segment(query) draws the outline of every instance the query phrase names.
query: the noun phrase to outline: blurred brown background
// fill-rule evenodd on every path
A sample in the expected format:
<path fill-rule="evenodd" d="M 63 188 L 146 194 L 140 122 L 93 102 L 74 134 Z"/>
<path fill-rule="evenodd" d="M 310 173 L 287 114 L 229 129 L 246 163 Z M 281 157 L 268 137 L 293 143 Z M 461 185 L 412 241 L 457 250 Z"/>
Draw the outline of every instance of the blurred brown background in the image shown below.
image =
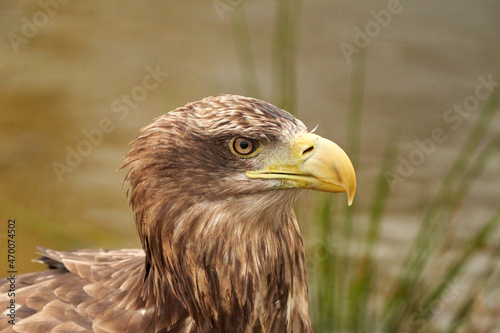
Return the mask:
<path fill-rule="evenodd" d="M 125 172 L 117 170 L 131 140 L 137 136 L 139 129 L 159 115 L 188 102 L 219 93 L 250 95 L 282 106 L 276 92 L 279 88 L 274 74 L 281 61 L 275 58 L 276 3 L 272 1 L 66 1 L 0 2 L 0 203 L 2 220 L 0 234 L 4 244 L 8 218 L 17 218 L 17 261 L 19 273 L 42 269 L 40 265 L 31 262 L 38 245 L 60 250 L 85 247 L 139 247 L 133 220 L 125 198 L 126 186 L 122 186 Z M 437 127 L 448 137 L 394 187 L 383 233 L 391 248 L 402 249 L 414 235 L 419 214 L 432 195 L 465 138 L 484 102 L 460 120 L 444 120 L 447 110 L 473 96 L 481 83 L 478 78 L 498 77 L 500 61 L 500 2 L 492 0 L 462 1 L 403 1 L 395 8 L 387 1 L 332 1 L 296 2 L 300 7 L 290 26 L 297 30 L 294 47 L 296 114 L 311 129 L 318 125 L 317 133 L 345 146 L 352 67 L 340 45 L 359 46 L 360 54 L 353 54 L 352 59 L 365 55 L 366 79 L 358 180 L 357 204 L 366 209 L 384 147 L 395 132 L 399 133 L 400 155 L 403 159 L 418 158 L 416 140 L 427 141 Z M 500 159 L 498 155 L 492 159 L 462 211 L 464 222 L 485 221 L 500 204 Z M 64 166 L 69 150 L 85 151 L 80 161 L 73 157 L 73 167 L 54 172 L 54 161 Z M 250 37 L 243 46 L 241 28 L 245 18 Z M 257 75 L 253 75 L 243 60 L 252 55 Z M 155 71 L 165 73 L 157 77 L 158 85 L 146 77 Z M 363 40 L 357 29 L 367 30 L 373 36 Z M 88 147 L 86 134 L 94 134 L 95 143 Z M 500 121 L 497 117 L 491 127 L 500 130 Z M 95 135 L 104 120 L 106 129 Z"/>

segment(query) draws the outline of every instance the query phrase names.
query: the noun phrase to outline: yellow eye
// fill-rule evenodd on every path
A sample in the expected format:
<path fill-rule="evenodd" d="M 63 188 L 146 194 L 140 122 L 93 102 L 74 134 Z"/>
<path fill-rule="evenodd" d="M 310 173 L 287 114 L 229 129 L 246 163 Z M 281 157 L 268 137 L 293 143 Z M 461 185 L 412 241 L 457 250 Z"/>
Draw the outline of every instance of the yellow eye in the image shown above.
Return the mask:
<path fill-rule="evenodd" d="M 231 146 L 233 153 L 234 153 L 238 156 L 243 157 L 247 157 L 251 156 L 254 152 L 256 152 L 259 147 L 259 143 L 257 140 L 243 137 L 237 137 L 232 140 L 232 142 Z"/>

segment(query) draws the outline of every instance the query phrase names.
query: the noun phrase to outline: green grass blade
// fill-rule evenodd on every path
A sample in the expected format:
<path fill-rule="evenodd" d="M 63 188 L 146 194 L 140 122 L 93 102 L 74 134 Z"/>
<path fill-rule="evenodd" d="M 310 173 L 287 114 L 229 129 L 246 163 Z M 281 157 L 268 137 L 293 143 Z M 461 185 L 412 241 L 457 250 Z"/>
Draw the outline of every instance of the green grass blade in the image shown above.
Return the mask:
<path fill-rule="evenodd" d="M 365 241 L 366 246 L 365 255 L 372 255 L 374 245 L 378 238 L 381 223 L 390 193 L 390 184 L 386 178 L 387 172 L 392 169 L 396 161 L 398 151 L 397 144 L 398 140 L 393 137 L 388 145 L 387 143 L 383 157 L 382 164 L 377 180 L 373 196 L 371 201 L 372 203 L 370 211 L 370 222 L 366 240 Z"/>
<path fill-rule="evenodd" d="M 452 206 L 451 209 L 455 210 L 460 205 L 464 198 L 470 191 L 470 189 L 475 182 L 483 173 L 486 167 L 492 156 L 500 151 L 500 133 L 494 139 L 490 141 L 487 145 L 478 155 L 473 161 L 463 179 L 459 184 L 452 202 Z"/>
<path fill-rule="evenodd" d="M 388 200 L 390 193 L 390 185 L 386 178 L 386 173 L 393 168 L 397 155 L 397 141 L 393 137 L 386 146 L 383 156 L 382 162 L 371 202 L 370 219 L 366 236 L 363 244 L 364 248 L 362 258 L 359 264 L 358 271 L 351 284 L 349 301 L 351 310 L 349 311 L 350 317 L 350 329 L 354 332 L 366 332 L 373 328 L 372 323 L 368 318 L 376 318 L 376 314 L 370 312 L 369 304 L 376 291 L 374 288 L 377 273 L 376 268 L 376 260 L 374 256 L 374 247 L 377 243 L 382 219 Z"/>
<path fill-rule="evenodd" d="M 470 161 L 470 158 L 482 142 L 494 116 L 498 113 L 500 104 L 500 90 L 496 90 L 488 99 L 486 105 L 479 116 L 473 128 L 470 132 L 458 155 L 448 173 L 445 177 L 436 196 L 432 202 L 430 208 L 427 212 L 425 220 L 429 220 L 431 215 L 435 214 L 435 210 L 442 205 L 446 205 L 446 202 L 449 197 L 448 192 L 453 183 L 462 181 L 460 180 Z"/>
<path fill-rule="evenodd" d="M 348 127 L 346 147 L 354 167 L 357 168 L 359 164 L 360 149 L 361 141 L 361 134 L 362 116 L 364 105 L 364 93 L 366 81 L 366 65 L 367 59 L 366 54 L 366 50 L 362 49 L 358 57 L 355 57 L 352 67 L 351 78 L 351 83 L 349 101 L 349 109 L 347 123 Z"/>
<path fill-rule="evenodd" d="M 470 295 L 455 314 L 446 332 L 449 333 L 454 333 L 458 332 L 458 329 L 460 329 L 464 322 L 470 317 L 475 301 L 475 295 Z"/>
<path fill-rule="evenodd" d="M 242 74 L 242 77 L 245 94 L 257 98 L 262 98 L 258 81 L 256 68 L 252 50 L 248 24 L 244 4 L 237 10 L 235 10 L 232 22 L 232 30 L 234 42 L 235 42 L 237 55 Z"/>
<path fill-rule="evenodd" d="M 344 209 L 344 220 L 341 226 L 339 242 L 339 250 L 342 254 L 339 257 L 336 263 L 337 287 L 338 298 L 343 303 L 345 299 L 346 304 L 341 305 L 338 326 L 343 327 L 350 324 L 351 329 L 356 329 L 351 326 L 352 322 L 349 317 L 352 312 L 349 309 L 353 303 L 346 302 L 351 298 L 351 294 L 357 292 L 357 287 L 351 288 L 350 284 L 351 276 L 351 263 L 350 256 L 353 239 L 353 232 L 354 216 L 357 204 L 355 201 L 352 206 Z M 353 164 L 356 169 L 359 164 L 359 160 L 361 136 L 361 129 L 364 93 L 366 74 L 366 60 L 365 51 L 362 51 L 363 55 L 356 58 L 352 65 L 351 84 L 351 89 L 349 101 L 348 119 L 347 128 L 348 126 L 347 144 L 346 142 L 347 151 Z"/>
<path fill-rule="evenodd" d="M 465 323 L 471 316 L 476 299 L 477 295 L 477 289 L 481 288 L 487 284 L 488 280 L 495 279 L 492 283 L 496 288 L 497 284 L 498 286 L 497 277 L 495 277 L 495 272 L 497 268 L 497 264 L 500 258 L 500 243 L 497 243 L 490 255 L 489 263 L 485 265 L 484 271 L 481 275 L 476 281 L 475 286 L 470 289 L 466 300 L 462 304 L 462 305 L 454 315 L 446 332 L 449 333 L 454 333 L 464 326 Z"/>
<path fill-rule="evenodd" d="M 426 308 L 430 308 L 431 304 L 442 296 L 448 285 L 458 277 L 464 267 L 468 262 L 471 257 L 484 247 L 485 243 L 490 235 L 491 235 L 497 230 L 500 225 L 500 208 L 491 220 L 482 228 L 475 235 L 466 245 L 462 254 L 447 270 L 440 282 L 429 294 L 422 303 L 421 307 Z"/>
<path fill-rule="evenodd" d="M 276 0 L 276 12 L 273 55 L 273 70 L 274 74 L 273 85 L 274 90 L 273 95 L 274 103 L 293 114 L 296 113 L 296 53 L 295 49 L 298 42 L 298 31 L 301 6 L 300 0 Z"/>
<path fill-rule="evenodd" d="M 488 128 L 494 115 L 498 112 L 499 100 L 499 92 L 495 91 L 490 97 L 485 106 L 448 173 L 445 177 L 435 197 L 431 203 L 424 217 L 419 232 L 405 261 L 400 280 L 393 295 L 389 298 L 383 318 L 386 326 L 391 331 L 397 331 L 404 317 L 408 317 L 412 308 L 418 303 L 418 298 L 413 288 L 421 277 L 424 267 L 429 261 L 443 235 L 443 230 L 450 219 L 455 208 L 457 200 L 465 195 L 464 190 L 469 189 L 464 187 L 458 192 L 453 190 L 464 179 L 463 175 L 471 162 L 470 158 L 478 148 L 486 136 Z"/>

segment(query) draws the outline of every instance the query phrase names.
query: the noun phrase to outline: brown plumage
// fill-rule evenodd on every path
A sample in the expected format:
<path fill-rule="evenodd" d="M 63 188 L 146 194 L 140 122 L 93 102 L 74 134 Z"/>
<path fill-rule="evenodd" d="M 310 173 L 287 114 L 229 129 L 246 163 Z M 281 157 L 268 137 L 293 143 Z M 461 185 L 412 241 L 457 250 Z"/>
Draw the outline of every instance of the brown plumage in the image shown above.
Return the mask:
<path fill-rule="evenodd" d="M 5 310 L 10 298 L 6 295 L 8 284 L 0 285 L 0 332 L 301 332 L 312 332 L 307 295 L 305 253 L 300 231 L 292 206 L 302 187 L 332 192 L 347 192 L 351 203 L 355 189 L 355 176 L 351 163 L 343 151 L 331 142 L 306 131 L 305 126 L 287 112 L 260 100 L 232 95 L 219 95 L 194 102 L 163 115 L 143 129 L 124 161 L 123 167 L 129 169 L 126 180 L 130 183 L 128 195 L 144 250 L 82 250 L 63 252 L 41 249 L 41 261 L 49 266 L 47 271 L 17 277 L 16 306 L 16 325 L 9 325 Z"/>

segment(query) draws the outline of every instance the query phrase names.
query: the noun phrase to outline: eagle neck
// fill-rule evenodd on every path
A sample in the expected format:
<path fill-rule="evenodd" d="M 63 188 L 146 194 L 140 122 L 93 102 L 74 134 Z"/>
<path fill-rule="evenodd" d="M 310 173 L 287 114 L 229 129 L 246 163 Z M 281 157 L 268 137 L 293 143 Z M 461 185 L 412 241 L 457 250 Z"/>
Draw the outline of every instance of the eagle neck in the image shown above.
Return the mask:
<path fill-rule="evenodd" d="M 217 332 L 312 332 L 309 314 L 307 290 L 305 254 L 301 233 L 292 207 L 296 196 L 282 189 L 281 194 L 271 193 L 267 196 L 244 196 L 222 201 L 201 201 L 193 204 L 182 212 L 162 217 L 161 240 L 162 247 L 161 258 L 152 258 L 153 270 L 160 275 L 160 281 L 165 281 L 164 285 L 155 288 L 158 293 L 173 293 L 200 327 L 211 327 Z M 262 205 L 256 205 L 256 200 L 261 201 Z M 258 211 L 252 210 L 256 207 L 261 207 Z"/>

